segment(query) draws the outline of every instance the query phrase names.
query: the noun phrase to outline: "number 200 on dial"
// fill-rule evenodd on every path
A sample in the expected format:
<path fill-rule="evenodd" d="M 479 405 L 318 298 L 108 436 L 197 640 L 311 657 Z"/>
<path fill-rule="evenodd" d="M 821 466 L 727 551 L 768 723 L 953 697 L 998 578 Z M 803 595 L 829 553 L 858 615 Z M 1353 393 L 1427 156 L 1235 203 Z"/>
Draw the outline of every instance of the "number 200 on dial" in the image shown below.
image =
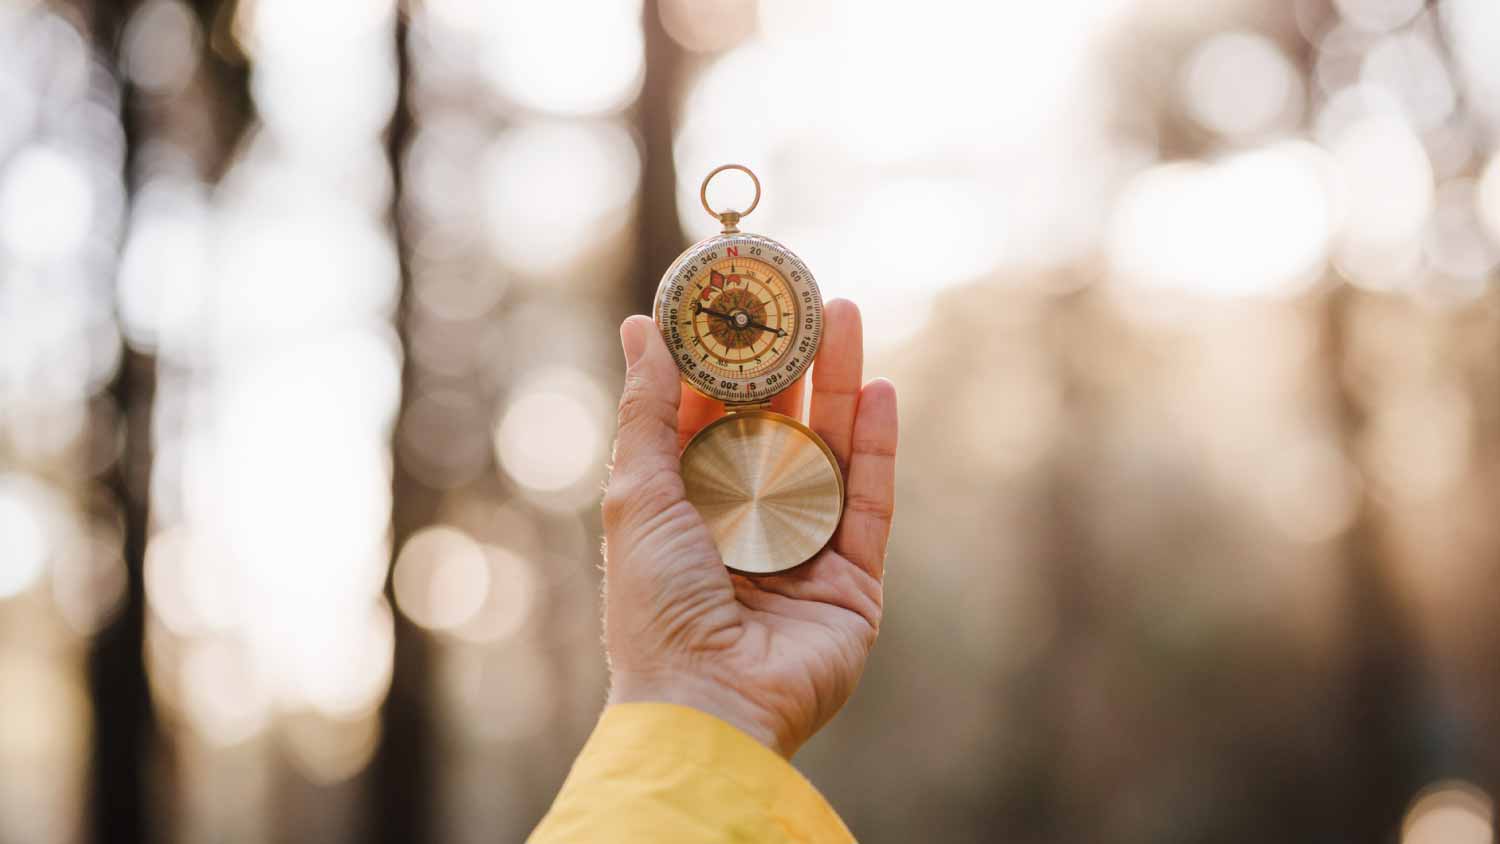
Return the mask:
<path fill-rule="evenodd" d="M 677 259 L 664 275 L 655 300 L 655 318 L 686 381 L 699 392 L 729 404 L 762 402 L 796 382 L 806 371 L 816 353 L 822 331 L 822 300 L 814 279 L 801 260 L 779 243 L 761 236 L 741 233 L 716 236 L 697 244 Z"/>

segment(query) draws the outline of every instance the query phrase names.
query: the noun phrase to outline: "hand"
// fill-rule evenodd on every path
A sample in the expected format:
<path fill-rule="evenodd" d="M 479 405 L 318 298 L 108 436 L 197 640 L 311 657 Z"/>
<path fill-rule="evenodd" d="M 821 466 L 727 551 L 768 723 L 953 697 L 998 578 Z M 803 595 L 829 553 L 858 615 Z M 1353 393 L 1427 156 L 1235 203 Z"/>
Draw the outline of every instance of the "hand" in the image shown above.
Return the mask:
<path fill-rule="evenodd" d="M 726 570 L 705 524 L 685 496 L 678 462 L 681 445 L 704 425 L 723 414 L 723 406 L 686 389 L 655 324 L 647 317 L 632 316 L 620 327 L 627 366 L 612 476 L 603 504 L 606 545 L 605 641 L 612 675 L 610 702 L 659 701 L 688 705 L 717 716 L 788 757 L 834 716 L 856 687 L 881 624 L 883 562 L 893 509 L 897 413 L 894 386 L 883 379 L 862 386 L 862 334 L 858 309 L 849 301 L 833 300 L 825 307 L 825 335 L 812 375 L 811 426 L 832 448 L 847 478 L 844 518 L 828 547 L 804 565 L 777 575 L 746 577 Z M 800 417 L 802 381 L 773 398 L 773 410 Z"/>

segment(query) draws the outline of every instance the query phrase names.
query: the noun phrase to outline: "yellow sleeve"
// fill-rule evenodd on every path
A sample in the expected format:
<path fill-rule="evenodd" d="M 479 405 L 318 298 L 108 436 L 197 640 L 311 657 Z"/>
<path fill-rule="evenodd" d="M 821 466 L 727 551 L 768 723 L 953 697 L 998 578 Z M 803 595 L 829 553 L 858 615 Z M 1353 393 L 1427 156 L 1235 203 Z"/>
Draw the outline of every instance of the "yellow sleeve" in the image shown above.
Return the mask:
<path fill-rule="evenodd" d="M 732 726 L 697 709 L 664 703 L 629 703 L 606 708 L 549 812 L 528 840 L 530 844 L 603 844 L 644 842 L 710 844 L 717 842 L 769 842 L 773 844 L 828 844 L 854 841 L 852 835 L 818 792 L 789 762 Z"/>

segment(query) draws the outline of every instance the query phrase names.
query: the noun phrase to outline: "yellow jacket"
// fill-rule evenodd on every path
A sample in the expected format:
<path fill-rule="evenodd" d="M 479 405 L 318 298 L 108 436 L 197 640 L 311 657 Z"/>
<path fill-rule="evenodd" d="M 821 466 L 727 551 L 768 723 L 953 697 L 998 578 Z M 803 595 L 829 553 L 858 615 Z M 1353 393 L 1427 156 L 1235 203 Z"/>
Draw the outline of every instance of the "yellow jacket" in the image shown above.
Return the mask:
<path fill-rule="evenodd" d="M 528 840 L 530 844 L 594 844 L 757 842 L 815 844 L 853 842 L 852 835 L 818 792 L 786 760 L 727 723 L 693 708 L 668 704 L 634 703 L 609 706 L 580 754 L 551 809 Z"/>

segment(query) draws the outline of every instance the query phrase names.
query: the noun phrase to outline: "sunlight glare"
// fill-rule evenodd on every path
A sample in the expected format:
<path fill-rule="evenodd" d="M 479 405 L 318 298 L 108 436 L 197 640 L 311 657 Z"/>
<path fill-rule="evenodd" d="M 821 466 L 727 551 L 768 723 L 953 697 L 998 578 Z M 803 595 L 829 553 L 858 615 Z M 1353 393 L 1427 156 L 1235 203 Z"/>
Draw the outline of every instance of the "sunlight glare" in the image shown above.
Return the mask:
<path fill-rule="evenodd" d="M 56 548 L 48 526 L 56 522 L 58 502 L 56 493 L 31 476 L 15 473 L 0 474 L 0 561 L 0 600 L 16 595 L 30 587 L 43 573 Z"/>
<path fill-rule="evenodd" d="M 42 263 L 72 254 L 82 246 L 91 229 L 95 204 L 94 191 L 82 162 L 68 152 L 39 143 L 19 151 L 0 174 L 0 241 L 11 255 L 24 261 Z"/>
<path fill-rule="evenodd" d="M 530 124 L 503 132 L 496 138 L 484 160 L 482 174 L 489 234 L 497 258 L 509 265 L 534 273 L 554 272 L 576 258 L 581 250 L 621 229 L 628 223 L 630 203 L 639 187 L 640 159 L 634 140 L 622 126 L 608 123 L 555 124 Z"/>
<path fill-rule="evenodd" d="M 480 6 L 487 43 L 479 58 L 484 75 L 498 91 L 525 108 L 544 113 L 571 116 L 600 114 L 624 108 L 637 97 L 644 77 L 644 36 L 641 27 L 641 0 L 611 0 L 603 3 L 580 0 L 498 0 Z"/>
<path fill-rule="evenodd" d="M 1326 155 L 1306 142 L 1285 142 L 1268 148 L 1236 155 L 1214 164 L 1177 163 L 1153 167 L 1132 181 L 1118 202 L 1107 250 L 1115 275 L 1130 284 L 1228 296 L 1285 295 L 1299 291 L 1316 278 L 1328 246 L 1332 214 L 1326 186 Z"/>

